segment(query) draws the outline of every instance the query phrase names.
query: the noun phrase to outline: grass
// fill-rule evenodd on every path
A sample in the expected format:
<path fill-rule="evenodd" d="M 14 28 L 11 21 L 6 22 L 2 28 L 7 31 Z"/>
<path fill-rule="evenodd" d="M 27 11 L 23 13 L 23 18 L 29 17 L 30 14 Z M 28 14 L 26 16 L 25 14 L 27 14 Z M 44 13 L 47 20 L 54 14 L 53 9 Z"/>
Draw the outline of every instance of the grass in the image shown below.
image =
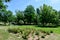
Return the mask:
<path fill-rule="evenodd" d="M 27 25 L 24 25 L 20 26 L 16 26 L 12 27 L 14 26 L 7 27 L 12 29 L 15 28 L 26 29 L 30 29 L 35 30 L 33 29 L 37 30 L 41 30 L 49 32 L 52 31 L 55 33 L 60 34 L 60 27 L 54 28 L 48 28 L 38 27 L 31 25 L 33 26 Z"/>
<path fill-rule="evenodd" d="M 21 25 L 21 26 L 13 26 L 13 25 L 12 26 L 0 26 L 0 40 L 9 40 L 10 38 L 9 37 L 12 37 L 11 40 L 14 40 L 15 39 L 15 40 L 19 40 L 22 39 L 23 40 L 22 38 L 19 39 L 19 38 L 17 38 L 17 36 L 15 36 L 14 34 L 11 34 L 8 32 L 8 30 L 14 32 L 16 34 L 16 33 L 19 33 L 18 37 L 19 35 L 22 36 L 23 38 L 26 39 L 31 32 L 32 36 L 35 36 L 33 35 L 35 33 L 35 35 L 41 35 L 41 34 L 39 34 L 40 31 L 47 34 L 47 35 L 50 35 L 49 33 L 60 34 L 60 27 L 57 27 L 57 28 L 46 28 L 44 27 L 44 28 L 43 27 L 38 27 L 34 25 Z M 40 37 L 43 37 L 45 34 Z M 33 30 L 33 31 L 32 31 Z M 60 36 L 59 36 L 60 37 Z M 26 38 L 25 37 L 26 37 Z M 59 39 L 60 39 L 60 38 Z"/>
<path fill-rule="evenodd" d="M 9 33 L 7 31 L 3 30 L 0 29 L 0 40 L 4 40 L 8 39 Z"/>

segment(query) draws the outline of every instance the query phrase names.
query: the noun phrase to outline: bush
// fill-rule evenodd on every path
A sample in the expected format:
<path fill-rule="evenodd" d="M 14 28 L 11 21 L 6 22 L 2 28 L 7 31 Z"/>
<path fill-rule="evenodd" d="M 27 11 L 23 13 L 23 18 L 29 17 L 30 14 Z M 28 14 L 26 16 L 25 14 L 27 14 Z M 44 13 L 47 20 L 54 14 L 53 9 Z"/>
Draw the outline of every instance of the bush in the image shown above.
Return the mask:
<path fill-rule="evenodd" d="M 50 31 L 50 33 L 53 33 L 53 31 Z"/>
<path fill-rule="evenodd" d="M 23 20 L 21 20 L 20 19 L 19 24 L 24 24 Z"/>
<path fill-rule="evenodd" d="M 25 35 L 23 35 L 22 38 L 27 40 L 27 36 Z"/>
<path fill-rule="evenodd" d="M 36 30 L 35 35 L 39 35 L 39 32 L 37 31 Z"/>
<path fill-rule="evenodd" d="M 41 38 L 45 38 L 45 36 L 41 36 Z"/>
<path fill-rule="evenodd" d="M 10 28 L 9 27 L 8 32 L 16 34 L 17 33 L 19 33 L 19 30 L 16 28 Z"/>
<path fill-rule="evenodd" d="M 50 35 L 50 32 L 46 32 L 47 35 Z"/>
<path fill-rule="evenodd" d="M 41 24 L 41 23 L 36 26 L 41 27 L 57 27 L 58 25 L 50 23 L 45 24 Z"/>

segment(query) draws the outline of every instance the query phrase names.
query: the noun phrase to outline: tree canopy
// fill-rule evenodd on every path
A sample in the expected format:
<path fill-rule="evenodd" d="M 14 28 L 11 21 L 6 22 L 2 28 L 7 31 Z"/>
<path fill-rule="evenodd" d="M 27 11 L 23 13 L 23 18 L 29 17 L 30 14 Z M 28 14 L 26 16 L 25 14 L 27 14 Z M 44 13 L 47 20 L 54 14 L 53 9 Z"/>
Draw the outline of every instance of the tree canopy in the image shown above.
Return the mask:
<path fill-rule="evenodd" d="M 60 21 L 60 11 L 58 11 L 52 8 L 52 7 L 45 4 L 44 3 L 42 7 L 41 5 L 40 8 L 36 8 L 36 11 L 35 9 L 32 5 L 28 5 L 24 11 L 16 10 L 15 13 L 17 14 L 13 15 L 13 12 L 9 10 L 7 10 L 7 5 L 4 4 L 5 1 L 6 3 L 12 1 L 10 0 L 0 0 L 0 22 L 4 22 L 4 24 L 8 23 L 11 24 L 9 23 L 13 24 L 11 23 L 20 24 L 18 25 L 23 24 L 28 24 L 32 25 L 31 24 L 38 25 L 42 26 L 40 25 L 45 26 L 51 26 L 55 25 L 55 26 L 59 25 Z"/>

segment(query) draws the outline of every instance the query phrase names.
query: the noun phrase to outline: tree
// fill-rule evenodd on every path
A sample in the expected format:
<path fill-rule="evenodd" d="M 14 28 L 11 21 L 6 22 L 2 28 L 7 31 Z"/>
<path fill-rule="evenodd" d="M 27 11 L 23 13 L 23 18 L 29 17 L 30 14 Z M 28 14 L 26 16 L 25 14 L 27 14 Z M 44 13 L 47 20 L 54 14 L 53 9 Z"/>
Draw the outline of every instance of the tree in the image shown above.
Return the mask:
<path fill-rule="evenodd" d="M 5 24 L 7 21 L 7 15 L 6 14 L 7 12 L 6 7 L 7 9 L 7 5 L 4 5 L 4 2 L 9 2 L 11 0 L 0 0 L 0 18 L 1 20 L 0 21 L 3 21 Z"/>
<path fill-rule="evenodd" d="M 58 25 L 59 23 L 59 15 L 57 11 L 53 9 L 52 16 L 54 16 L 54 18 L 52 22 L 53 24 Z"/>
<path fill-rule="evenodd" d="M 7 14 L 7 19 L 9 23 L 10 26 L 10 21 L 11 23 L 14 19 L 13 20 L 13 15 L 11 11 L 9 10 L 8 9 L 6 16 Z"/>
<path fill-rule="evenodd" d="M 49 23 L 55 24 L 58 23 L 58 15 L 56 11 L 50 6 L 48 6 L 44 4 L 43 5 L 40 9 L 40 21 L 43 25 L 44 26 L 45 26 Z"/>
<path fill-rule="evenodd" d="M 10 2 L 12 0 L 5 0 L 5 2 Z"/>
<path fill-rule="evenodd" d="M 6 26 L 6 22 L 7 24 L 9 21 L 9 24 L 12 20 L 12 12 L 10 11 L 4 11 L 2 14 L 2 20 Z"/>
<path fill-rule="evenodd" d="M 33 21 L 32 21 L 34 25 L 37 25 L 38 23 L 37 17 L 38 19 L 37 14 L 34 14 Z"/>
<path fill-rule="evenodd" d="M 60 20 L 60 11 L 58 11 L 59 17 Z"/>
<path fill-rule="evenodd" d="M 7 21 L 8 23 L 8 18 L 7 11 L 3 11 L 5 12 L 2 14 L 2 20 L 6 26 Z"/>
<path fill-rule="evenodd" d="M 36 9 L 37 15 L 40 15 L 40 9 L 38 8 Z"/>
<path fill-rule="evenodd" d="M 17 23 L 17 24 L 21 24 L 21 22 L 22 22 L 24 17 L 22 11 L 16 11 Z"/>
<path fill-rule="evenodd" d="M 0 10 L 0 23 L 2 20 L 2 14 Z"/>
<path fill-rule="evenodd" d="M 38 7 L 36 10 L 37 15 L 36 13 L 37 17 L 36 15 L 37 22 L 35 23 L 39 24 L 39 22 L 40 10 Z"/>
<path fill-rule="evenodd" d="M 5 10 L 6 10 L 6 6 L 4 5 L 2 0 L 0 0 L 0 21 L 2 21 L 2 16 Z"/>
<path fill-rule="evenodd" d="M 28 5 L 24 12 L 25 12 L 24 17 L 25 15 L 25 19 L 29 25 L 30 24 L 31 24 L 33 20 L 35 14 L 35 10 L 33 6 L 32 5 Z"/>

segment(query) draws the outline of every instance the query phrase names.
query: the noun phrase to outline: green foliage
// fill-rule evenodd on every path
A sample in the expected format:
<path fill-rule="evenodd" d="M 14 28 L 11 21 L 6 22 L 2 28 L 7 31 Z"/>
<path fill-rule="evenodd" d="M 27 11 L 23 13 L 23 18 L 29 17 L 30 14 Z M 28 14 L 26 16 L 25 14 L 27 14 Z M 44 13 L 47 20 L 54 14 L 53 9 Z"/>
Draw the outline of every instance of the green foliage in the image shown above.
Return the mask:
<path fill-rule="evenodd" d="M 10 2 L 10 0 L 2 0 L 4 1 L 0 0 L 0 22 L 4 22 L 4 24 L 8 23 L 11 24 L 9 23 L 14 23 L 19 25 L 24 24 L 30 24 L 31 25 L 32 24 L 37 25 L 38 23 L 38 26 L 58 26 L 60 23 L 60 14 L 57 13 L 60 13 L 60 12 L 59 12 L 51 7 L 52 6 L 48 6 L 44 4 L 42 4 L 44 5 L 39 8 L 36 9 L 36 11 L 32 5 L 28 5 L 24 11 L 19 11 L 21 10 L 16 11 L 16 15 L 12 15 L 14 14 L 9 10 L 5 9 L 7 8 L 7 5 L 4 5 L 4 2 Z"/>
<path fill-rule="evenodd" d="M 50 26 L 46 24 L 48 24 L 52 23 L 54 25 L 58 24 L 59 18 L 57 13 L 58 12 L 54 10 L 51 6 L 48 6 L 44 4 L 43 5 L 40 9 L 40 16 L 39 20 L 40 18 L 40 23 L 44 26 Z"/>
<path fill-rule="evenodd" d="M 11 11 L 7 11 L 7 14 L 6 14 L 8 17 L 8 21 L 11 22 L 13 17 L 12 18 L 13 15 Z"/>
<path fill-rule="evenodd" d="M 0 21 L 4 22 L 5 26 L 6 24 L 8 21 L 8 20 L 11 21 L 11 16 L 12 12 L 11 11 L 7 11 L 6 9 L 7 7 L 8 6 L 3 3 L 6 2 L 11 1 L 9 0 L 0 0 Z M 9 17 L 9 18 L 8 19 L 8 17 Z"/>
<path fill-rule="evenodd" d="M 23 17 L 24 19 L 23 12 L 21 11 L 16 11 L 16 16 L 17 20 L 16 20 L 18 24 L 21 24 L 21 21 L 23 25 Z"/>
<path fill-rule="evenodd" d="M 31 5 L 27 6 L 27 8 L 25 10 L 25 14 L 24 15 L 26 20 L 28 24 L 31 24 L 33 20 L 35 13 L 34 14 L 35 11 L 33 6 Z"/>
<path fill-rule="evenodd" d="M 37 15 L 40 15 L 40 9 L 38 8 L 35 10 L 37 11 Z"/>
<path fill-rule="evenodd" d="M 8 32 L 12 33 L 16 33 L 14 34 L 18 33 L 18 29 L 16 28 L 12 28 L 14 29 L 8 29 Z"/>
<path fill-rule="evenodd" d="M 35 35 L 39 35 L 39 32 L 37 31 L 36 30 Z"/>
<path fill-rule="evenodd" d="M 5 0 L 5 2 L 10 2 L 12 0 Z"/>

